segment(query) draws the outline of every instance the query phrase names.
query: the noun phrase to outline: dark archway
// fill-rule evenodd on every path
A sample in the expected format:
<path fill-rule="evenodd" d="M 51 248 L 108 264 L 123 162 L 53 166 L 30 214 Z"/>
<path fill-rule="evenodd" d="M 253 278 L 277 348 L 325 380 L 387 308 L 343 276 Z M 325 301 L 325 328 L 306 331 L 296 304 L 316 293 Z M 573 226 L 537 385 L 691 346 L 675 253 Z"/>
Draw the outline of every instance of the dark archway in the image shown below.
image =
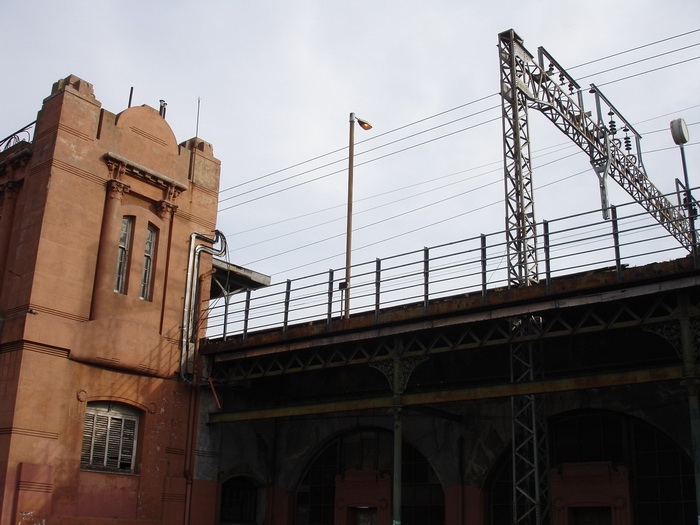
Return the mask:
<path fill-rule="evenodd" d="M 339 519 L 335 514 L 344 511 L 340 500 L 361 502 L 361 499 L 353 499 L 353 482 L 357 485 L 354 493 L 362 498 L 362 491 L 370 489 L 377 501 L 366 506 L 378 510 L 378 517 L 374 523 L 382 525 L 382 516 L 388 516 L 391 505 L 391 475 L 393 451 L 393 437 L 390 431 L 374 428 L 364 428 L 346 433 L 329 443 L 310 463 L 296 493 L 295 525 L 332 525 L 339 522 L 347 523 L 346 518 Z M 435 472 L 425 457 L 413 446 L 404 442 L 402 457 L 402 525 L 444 525 L 444 492 Z M 364 505 L 359 504 L 355 509 L 362 509 Z"/>
<path fill-rule="evenodd" d="M 673 439 L 648 423 L 629 415 L 608 411 L 574 411 L 552 418 L 549 422 L 550 469 L 561 471 L 563 465 L 609 463 L 613 469 L 622 468 L 626 470 L 628 480 L 632 517 L 636 525 L 656 525 L 660 523 L 672 523 L 682 525 L 697 525 L 695 507 L 695 487 L 692 460 Z M 512 523 L 511 463 L 510 448 L 503 453 L 493 469 L 486 485 L 489 502 L 489 524 Z"/>
<path fill-rule="evenodd" d="M 221 489 L 220 523 L 224 524 L 247 525 L 255 525 L 257 521 L 258 493 L 258 488 L 250 479 L 240 476 L 231 478 L 222 483 Z"/>

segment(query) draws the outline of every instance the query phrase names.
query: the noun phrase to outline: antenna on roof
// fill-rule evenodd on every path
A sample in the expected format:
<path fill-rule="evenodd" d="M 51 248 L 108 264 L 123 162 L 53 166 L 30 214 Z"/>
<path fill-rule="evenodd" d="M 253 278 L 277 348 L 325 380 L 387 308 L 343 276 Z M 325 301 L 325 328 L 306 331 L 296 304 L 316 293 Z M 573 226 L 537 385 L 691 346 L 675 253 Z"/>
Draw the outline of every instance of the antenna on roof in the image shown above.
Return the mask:
<path fill-rule="evenodd" d="M 199 96 L 197 99 L 197 107 L 196 124 L 195 137 L 198 137 L 199 122 L 200 114 L 201 99 Z"/>
<path fill-rule="evenodd" d="M 134 88 L 133 85 L 130 89 L 129 99 L 128 102 L 128 106 L 126 107 L 130 108 L 132 104 L 132 100 L 134 91 Z"/>

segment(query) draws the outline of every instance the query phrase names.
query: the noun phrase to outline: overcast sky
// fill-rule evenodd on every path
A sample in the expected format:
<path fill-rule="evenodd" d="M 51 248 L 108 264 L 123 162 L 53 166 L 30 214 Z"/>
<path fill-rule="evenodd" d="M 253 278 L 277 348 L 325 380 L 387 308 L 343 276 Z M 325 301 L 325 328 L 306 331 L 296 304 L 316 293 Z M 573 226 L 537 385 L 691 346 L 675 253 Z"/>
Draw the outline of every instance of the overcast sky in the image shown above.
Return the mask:
<path fill-rule="evenodd" d="M 229 241 L 231 262 L 272 275 L 274 281 L 344 266 L 348 115 L 352 111 L 375 127 L 367 132 L 357 128 L 353 262 L 360 262 L 504 229 L 505 222 L 497 44 L 497 34 L 513 27 L 533 54 L 542 45 L 584 86 L 595 82 L 641 135 L 648 176 L 664 191 L 673 191 L 675 177 L 681 177 L 680 157 L 668 131 L 669 121 L 682 116 L 690 126 L 691 143 L 686 146 L 691 185 L 700 184 L 700 125 L 700 3 L 696 0 L 481 1 L 434 0 L 198 1 L 2 1 L 3 76 L 0 85 L 0 139 L 32 121 L 55 80 L 74 74 L 93 84 L 96 96 L 106 110 L 117 113 L 127 108 L 130 87 L 134 88 L 134 105 L 167 103 L 167 119 L 179 142 L 194 136 L 200 99 L 199 136 L 213 144 L 215 154 L 222 162 L 219 226 Z M 537 220 L 600 207 L 596 177 L 583 154 L 539 115 L 533 115 L 531 132 Z M 630 200 L 622 193 L 610 191 L 614 205 Z"/>

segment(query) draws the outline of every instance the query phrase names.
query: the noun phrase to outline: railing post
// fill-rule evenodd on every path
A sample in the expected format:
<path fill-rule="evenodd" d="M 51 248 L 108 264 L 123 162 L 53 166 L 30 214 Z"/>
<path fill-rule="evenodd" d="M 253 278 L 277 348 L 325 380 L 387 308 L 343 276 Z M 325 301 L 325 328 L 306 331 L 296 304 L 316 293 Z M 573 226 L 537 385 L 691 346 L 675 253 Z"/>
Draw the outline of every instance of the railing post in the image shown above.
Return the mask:
<path fill-rule="evenodd" d="M 429 304 L 429 279 L 430 281 L 429 272 L 429 248 L 425 247 L 424 248 L 423 272 L 424 276 L 424 308 L 423 306 L 424 313 L 427 313 Z"/>
<path fill-rule="evenodd" d="M 251 293 L 251 289 L 246 289 L 246 296 L 244 314 L 243 337 L 243 341 L 247 338 L 249 319 L 250 313 Z"/>
<path fill-rule="evenodd" d="M 375 322 L 378 321 L 381 304 L 380 293 L 381 295 L 381 259 L 377 258 L 375 265 Z"/>
<path fill-rule="evenodd" d="M 334 282 L 334 270 L 329 268 L 328 291 L 327 319 L 327 330 L 330 330 L 332 325 L 332 314 L 333 304 Z"/>
<path fill-rule="evenodd" d="M 620 251 L 619 232 L 618 218 L 615 205 L 611 205 L 610 208 L 611 212 L 612 232 L 614 244 L 616 271 L 617 280 L 622 282 L 622 268 Z"/>
<path fill-rule="evenodd" d="M 485 304 L 487 296 L 487 243 L 485 234 L 481 234 L 481 263 L 482 285 L 482 303 Z"/>
<path fill-rule="evenodd" d="M 546 290 L 548 294 L 551 293 L 551 270 L 550 249 L 549 222 L 545 219 L 542 224 L 543 224 L 544 234 L 544 248 L 545 266 L 545 270 Z"/>
<path fill-rule="evenodd" d="M 286 286 L 284 306 L 284 318 L 283 331 L 286 332 L 288 327 L 289 309 L 290 305 L 291 285 L 291 280 L 288 279 L 286 282 Z"/>

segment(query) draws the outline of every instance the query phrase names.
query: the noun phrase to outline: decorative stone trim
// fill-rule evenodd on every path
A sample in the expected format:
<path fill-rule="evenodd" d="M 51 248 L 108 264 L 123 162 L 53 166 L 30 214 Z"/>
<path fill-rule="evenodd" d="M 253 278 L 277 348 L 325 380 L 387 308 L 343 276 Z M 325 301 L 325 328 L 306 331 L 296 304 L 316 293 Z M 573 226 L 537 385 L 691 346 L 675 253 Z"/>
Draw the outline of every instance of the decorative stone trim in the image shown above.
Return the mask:
<path fill-rule="evenodd" d="M 120 180 L 112 179 L 107 182 L 107 188 L 108 194 L 110 199 L 115 199 L 121 201 L 124 194 L 130 192 L 130 186 L 119 181 Z"/>
<path fill-rule="evenodd" d="M 115 167 L 118 167 L 119 171 L 118 177 L 113 175 L 113 178 L 120 178 L 125 173 L 156 186 L 163 188 L 165 191 L 165 198 L 168 200 L 173 200 L 182 192 L 187 190 L 187 186 L 167 176 L 150 169 L 114 153 L 108 152 L 104 156 L 108 165 L 114 174 Z"/>

